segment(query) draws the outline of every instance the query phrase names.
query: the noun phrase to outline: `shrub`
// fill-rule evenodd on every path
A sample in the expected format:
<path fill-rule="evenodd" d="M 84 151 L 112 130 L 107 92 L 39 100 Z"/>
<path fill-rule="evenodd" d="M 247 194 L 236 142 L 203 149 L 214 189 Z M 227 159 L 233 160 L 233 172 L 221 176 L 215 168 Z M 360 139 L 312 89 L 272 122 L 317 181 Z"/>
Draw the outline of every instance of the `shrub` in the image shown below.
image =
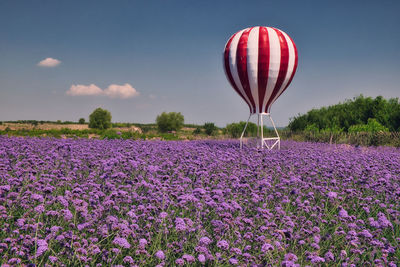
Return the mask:
<path fill-rule="evenodd" d="M 116 130 L 112 129 L 109 129 L 105 131 L 101 134 L 100 139 L 120 139 L 122 138 L 120 132 L 119 134 Z"/>
<path fill-rule="evenodd" d="M 318 133 L 319 131 L 319 130 L 318 126 L 314 123 L 312 124 L 310 124 L 306 126 L 305 131 L 307 132 Z"/>
<path fill-rule="evenodd" d="M 184 120 L 184 116 L 180 113 L 172 112 L 168 113 L 164 112 L 163 113 L 157 116 L 156 121 L 157 126 L 159 131 L 164 133 L 167 132 L 172 131 L 176 131 L 182 128 L 183 126 Z"/>
<path fill-rule="evenodd" d="M 241 134 L 247 122 L 241 121 L 238 123 L 232 123 L 227 125 L 226 127 L 226 131 L 231 137 L 236 138 L 240 137 Z M 256 136 L 257 134 L 257 126 L 255 123 L 249 122 L 245 132 L 244 136 Z M 266 129 L 266 127 L 264 127 L 264 132 Z"/>
<path fill-rule="evenodd" d="M 217 129 L 217 128 L 214 123 L 208 122 L 204 124 L 203 128 L 205 129 L 205 133 L 208 135 L 212 135 Z"/>
<path fill-rule="evenodd" d="M 384 126 L 377 121 L 376 119 L 370 118 L 369 118 L 367 124 L 360 124 L 354 125 L 349 127 L 348 131 L 349 133 L 366 132 L 374 133 L 379 132 L 387 132 L 390 130 Z"/>
<path fill-rule="evenodd" d="M 201 134 L 202 131 L 200 127 L 196 127 L 196 128 L 193 132 L 194 135 L 198 135 Z"/>
<path fill-rule="evenodd" d="M 85 123 L 85 119 L 84 118 L 80 118 L 79 120 L 79 124 L 84 124 Z"/>
<path fill-rule="evenodd" d="M 111 127 L 111 119 L 112 117 L 110 112 L 106 110 L 99 108 L 97 108 L 90 114 L 89 119 L 89 128 L 103 129 L 107 129 Z"/>

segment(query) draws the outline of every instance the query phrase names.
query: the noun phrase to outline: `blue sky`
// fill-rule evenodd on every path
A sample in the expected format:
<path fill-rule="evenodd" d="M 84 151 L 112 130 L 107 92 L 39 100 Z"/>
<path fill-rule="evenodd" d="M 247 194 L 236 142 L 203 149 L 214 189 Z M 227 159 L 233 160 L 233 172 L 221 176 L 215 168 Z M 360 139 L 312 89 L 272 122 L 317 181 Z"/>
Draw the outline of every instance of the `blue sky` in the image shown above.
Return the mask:
<path fill-rule="evenodd" d="M 248 107 L 230 86 L 224 74 L 222 63 L 222 53 L 225 43 L 233 33 L 250 26 L 271 26 L 283 30 L 292 37 L 298 48 L 299 63 L 296 75 L 288 89 L 272 106 L 271 113 L 277 125 L 284 126 L 289 122 L 289 118 L 313 108 L 337 103 L 361 94 L 372 96 L 382 95 L 387 98 L 400 96 L 400 45 L 400 1 L 187 1 L 14 1 L 2 0 L 0 4 L 0 120 L 34 119 L 39 120 L 77 120 L 82 117 L 87 118 L 96 107 L 106 108 L 112 113 L 113 121 L 151 123 L 163 111 L 180 111 L 184 116 L 187 123 L 213 122 L 224 127 L 227 123 L 247 119 Z M 73 86 L 88 86 L 92 84 L 98 95 L 77 95 L 69 92 Z M 47 58 L 59 60 L 59 64 L 51 68 L 37 65 Z"/>

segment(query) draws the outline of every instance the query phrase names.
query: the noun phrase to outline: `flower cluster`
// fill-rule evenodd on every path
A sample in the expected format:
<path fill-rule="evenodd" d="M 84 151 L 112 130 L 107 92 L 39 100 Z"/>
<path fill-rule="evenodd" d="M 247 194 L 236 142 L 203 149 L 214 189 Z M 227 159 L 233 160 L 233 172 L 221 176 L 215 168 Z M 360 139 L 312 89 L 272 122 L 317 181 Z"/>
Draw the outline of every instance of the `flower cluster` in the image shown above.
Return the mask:
<path fill-rule="evenodd" d="M 11 138 L 0 136 L 0 256 L 0 265 L 48 265 L 71 266 L 75 265 L 162 266 L 204 265 L 275 266 L 299 266 L 320 264 L 350 266 L 374 265 L 379 266 L 395 266 L 400 260 L 400 220 L 400 149 L 386 147 L 368 148 L 312 143 L 282 142 L 282 149 L 273 151 L 250 149 L 239 150 L 237 141 L 202 141 L 180 142 L 109 140 L 26 138 Z"/>

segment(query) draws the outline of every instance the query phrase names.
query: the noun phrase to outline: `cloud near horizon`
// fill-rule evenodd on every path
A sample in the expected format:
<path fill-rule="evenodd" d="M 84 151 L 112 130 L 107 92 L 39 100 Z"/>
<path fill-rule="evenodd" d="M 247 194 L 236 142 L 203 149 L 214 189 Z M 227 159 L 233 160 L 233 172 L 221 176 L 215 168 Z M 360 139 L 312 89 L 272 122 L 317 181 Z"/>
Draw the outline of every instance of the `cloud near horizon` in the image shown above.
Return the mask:
<path fill-rule="evenodd" d="M 41 67 L 54 67 L 58 66 L 61 62 L 60 60 L 52 58 L 47 58 L 43 60 L 38 63 L 37 65 Z"/>
<path fill-rule="evenodd" d="M 103 90 L 99 87 L 94 84 L 86 85 L 72 85 L 66 93 L 67 95 L 76 96 L 84 96 L 95 95 L 106 96 L 112 98 L 118 98 L 125 99 L 135 97 L 139 95 L 140 93 L 128 83 L 123 84 L 125 85 L 110 84 L 107 88 Z"/>

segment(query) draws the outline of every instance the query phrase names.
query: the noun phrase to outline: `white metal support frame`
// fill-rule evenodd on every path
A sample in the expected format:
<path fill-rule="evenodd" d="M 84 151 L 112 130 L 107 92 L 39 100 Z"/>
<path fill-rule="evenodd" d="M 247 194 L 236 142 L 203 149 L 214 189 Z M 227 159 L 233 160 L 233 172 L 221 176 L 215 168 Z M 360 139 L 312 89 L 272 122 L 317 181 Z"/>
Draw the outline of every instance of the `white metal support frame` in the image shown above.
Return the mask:
<path fill-rule="evenodd" d="M 250 114 L 247 121 L 240 138 L 240 148 L 244 147 L 243 146 L 243 137 L 245 132 L 248 125 L 248 123 L 252 115 L 258 115 L 257 130 L 257 139 L 260 138 L 259 141 L 258 145 L 262 150 L 265 146 L 268 150 L 272 150 L 276 145 L 279 151 L 280 149 L 280 137 L 270 113 L 258 113 L 256 114 Z M 264 138 L 263 127 L 263 115 L 268 117 L 270 120 L 274 129 L 276 136 L 274 137 L 270 137 Z M 261 132 L 261 138 L 259 134 L 259 133 Z"/>

